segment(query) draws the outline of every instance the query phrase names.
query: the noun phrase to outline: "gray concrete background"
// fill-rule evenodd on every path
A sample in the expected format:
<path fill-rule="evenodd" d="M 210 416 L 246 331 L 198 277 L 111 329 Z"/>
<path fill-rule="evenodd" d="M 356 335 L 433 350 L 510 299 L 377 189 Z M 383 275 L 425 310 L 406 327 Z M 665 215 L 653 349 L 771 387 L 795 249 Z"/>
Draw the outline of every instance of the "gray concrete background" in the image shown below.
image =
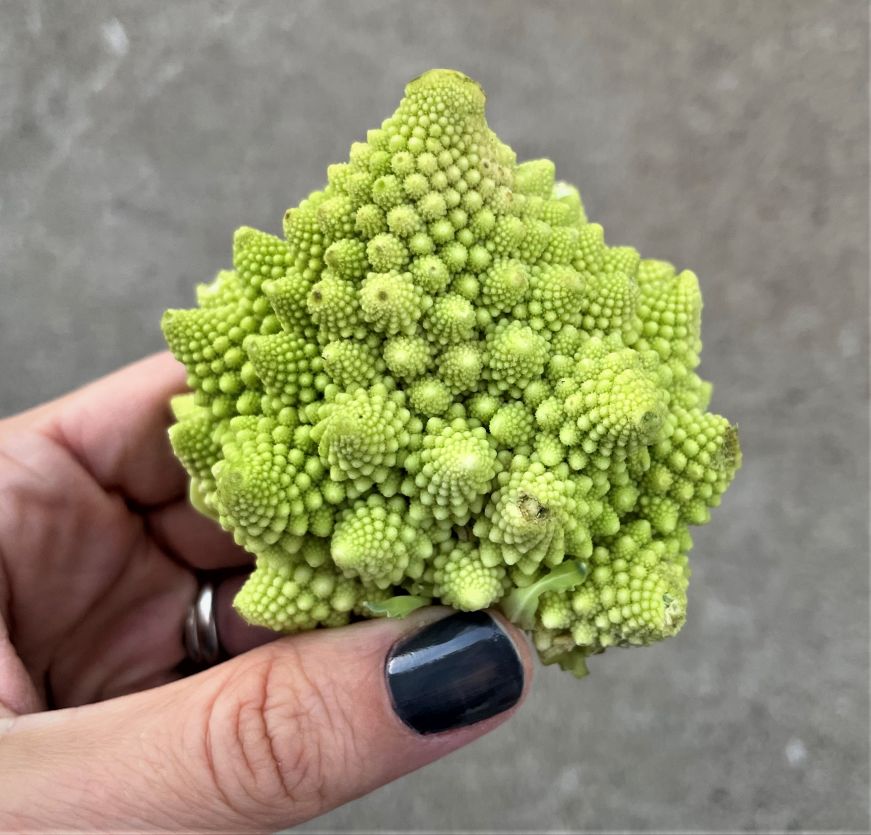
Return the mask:
<path fill-rule="evenodd" d="M 243 223 L 278 231 L 284 209 L 321 184 L 327 163 L 344 159 L 350 143 L 392 111 L 406 81 L 430 66 L 457 66 L 480 80 L 488 92 L 491 125 L 524 157 L 550 155 L 562 177 L 579 183 L 592 216 L 604 223 L 609 239 L 697 270 L 705 292 L 704 373 L 717 383 L 713 406 L 739 422 L 746 464 L 712 525 L 698 533 L 689 623 L 679 637 L 653 650 L 612 651 L 592 663 L 592 677 L 579 683 L 553 670 L 542 670 L 528 704 L 515 721 L 466 750 L 327 816 L 306 831 L 427 830 L 868 830 L 868 538 L 867 534 L 868 12 L 864 2 L 459 2 L 6 2 L 0 15 L 0 415 L 22 409 L 162 346 L 157 323 L 163 307 L 190 305 L 194 285 L 228 263 L 232 230 Z"/>

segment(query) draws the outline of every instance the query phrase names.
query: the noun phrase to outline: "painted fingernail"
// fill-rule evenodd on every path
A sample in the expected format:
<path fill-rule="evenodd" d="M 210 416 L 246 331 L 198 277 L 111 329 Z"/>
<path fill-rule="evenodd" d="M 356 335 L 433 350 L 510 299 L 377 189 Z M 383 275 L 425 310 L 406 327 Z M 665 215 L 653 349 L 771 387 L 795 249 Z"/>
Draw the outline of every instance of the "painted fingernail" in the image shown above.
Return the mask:
<path fill-rule="evenodd" d="M 420 734 L 433 734 L 474 724 L 507 710 L 517 703 L 523 690 L 524 672 L 520 657 L 512 641 L 496 620 L 485 612 L 460 612 L 430 624 L 395 645 L 386 659 L 386 677 L 394 709 L 404 723 Z"/>

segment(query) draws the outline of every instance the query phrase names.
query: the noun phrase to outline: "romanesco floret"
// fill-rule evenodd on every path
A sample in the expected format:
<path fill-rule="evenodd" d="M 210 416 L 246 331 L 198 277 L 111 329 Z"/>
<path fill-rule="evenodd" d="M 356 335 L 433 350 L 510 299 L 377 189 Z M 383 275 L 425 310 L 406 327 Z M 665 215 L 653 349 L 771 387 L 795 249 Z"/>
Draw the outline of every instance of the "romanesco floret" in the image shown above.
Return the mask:
<path fill-rule="evenodd" d="M 244 227 L 234 236 L 233 267 L 197 289 L 198 309 L 167 311 L 162 326 L 171 351 L 186 366 L 191 393 L 174 399 L 173 448 L 190 475 L 193 505 L 220 522 L 256 558 L 255 569 L 234 603 L 249 622 L 288 632 L 347 623 L 353 618 L 403 614 L 434 601 L 466 611 L 496 605 L 530 633 L 542 659 L 583 675 L 586 657 L 612 646 L 645 645 L 676 633 L 685 620 L 690 525 L 704 524 L 742 462 L 737 432 L 725 419 L 706 411 L 712 387 L 699 377 L 701 296 L 695 274 L 606 243 L 601 225 L 589 222 L 577 189 L 558 180 L 551 160 L 517 163 L 514 152 L 487 127 L 481 86 L 457 71 L 431 70 L 410 83 L 396 112 L 350 149 L 348 161 L 329 166 L 326 185 L 285 214 L 282 238 Z"/>

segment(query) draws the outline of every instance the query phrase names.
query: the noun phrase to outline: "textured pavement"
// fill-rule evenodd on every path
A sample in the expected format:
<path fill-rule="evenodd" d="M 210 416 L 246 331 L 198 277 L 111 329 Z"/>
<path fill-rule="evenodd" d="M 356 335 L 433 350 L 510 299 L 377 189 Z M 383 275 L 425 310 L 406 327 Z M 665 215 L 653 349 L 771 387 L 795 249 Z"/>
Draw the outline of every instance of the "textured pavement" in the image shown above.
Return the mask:
<path fill-rule="evenodd" d="M 0 3 L 0 416 L 34 404 L 162 346 L 157 322 L 164 307 L 191 305 L 194 286 L 228 263 L 233 228 L 243 223 L 278 232 L 283 211 L 321 183 L 328 163 L 345 159 L 349 145 L 394 109 L 406 81 L 433 65 L 458 67 L 482 82 L 488 94 L 490 124 L 522 157 L 551 156 L 561 177 L 580 185 L 590 216 L 604 224 L 608 239 L 697 270 L 705 296 L 703 373 L 717 384 L 713 407 L 739 423 L 746 464 L 711 525 L 697 533 L 689 621 L 679 637 L 650 650 L 613 651 L 591 661 L 592 676 L 580 683 L 551 669 L 540 670 L 533 695 L 517 719 L 471 747 L 301 829 L 305 831 L 782 830 L 868 830 L 868 33 L 864 2 L 510 2 L 506 0 L 427 2 L 21 2 Z"/>

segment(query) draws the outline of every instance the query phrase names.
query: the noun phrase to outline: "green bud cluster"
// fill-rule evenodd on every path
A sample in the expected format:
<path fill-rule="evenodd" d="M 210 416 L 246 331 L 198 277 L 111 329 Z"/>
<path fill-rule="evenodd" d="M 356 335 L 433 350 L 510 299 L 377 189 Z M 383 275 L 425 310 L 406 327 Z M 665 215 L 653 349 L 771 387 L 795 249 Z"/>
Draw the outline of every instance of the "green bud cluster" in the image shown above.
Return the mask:
<path fill-rule="evenodd" d="M 351 148 L 348 160 L 329 167 L 326 185 L 285 214 L 283 239 L 245 227 L 234 238 L 233 267 L 197 289 L 198 308 L 165 312 L 162 328 L 170 348 L 187 369 L 190 394 L 175 398 L 171 445 L 191 477 L 191 502 L 226 528 L 256 559 L 254 571 L 234 603 L 249 622 L 286 632 L 341 625 L 356 617 L 404 613 L 431 600 L 466 611 L 497 605 L 531 634 L 542 658 L 581 675 L 586 657 L 612 646 L 646 645 L 674 634 L 685 620 L 690 525 L 705 524 L 742 462 L 736 428 L 707 409 L 711 386 L 699 377 L 701 298 L 695 274 L 606 243 L 601 225 L 589 222 L 577 188 L 556 180 L 554 163 L 544 159 L 522 162 L 487 126 L 480 85 L 458 72 L 434 69 L 411 82 L 396 112 Z"/>

